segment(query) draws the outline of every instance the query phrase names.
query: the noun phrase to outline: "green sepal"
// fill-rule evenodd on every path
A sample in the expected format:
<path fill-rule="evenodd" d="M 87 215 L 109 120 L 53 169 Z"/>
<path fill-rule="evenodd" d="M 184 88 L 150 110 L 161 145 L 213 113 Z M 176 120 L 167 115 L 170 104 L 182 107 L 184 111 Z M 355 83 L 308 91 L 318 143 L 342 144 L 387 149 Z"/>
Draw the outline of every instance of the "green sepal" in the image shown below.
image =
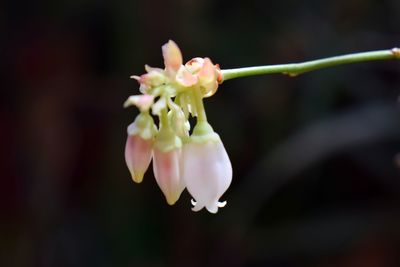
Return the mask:
<path fill-rule="evenodd" d="M 161 127 L 160 131 L 158 132 L 155 144 L 155 147 L 160 150 L 164 152 L 167 152 L 172 150 L 181 148 L 182 146 L 182 140 L 175 133 L 170 127 Z"/>
<path fill-rule="evenodd" d="M 210 141 L 215 142 L 219 141 L 220 139 L 219 134 L 215 133 L 213 129 L 208 122 L 204 121 L 198 121 L 195 127 L 194 127 L 192 135 L 190 136 L 190 140 L 191 142 L 200 143 L 205 143 Z"/>
<path fill-rule="evenodd" d="M 134 123 L 129 126 L 128 129 L 128 134 L 131 135 L 138 135 L 144 139 L 146 140 L 153 139 L 156 134 L 157 136 L 157 128 L 152 117 L 151 116 L 148 112 L 141 112 L 135 119 Z"/>

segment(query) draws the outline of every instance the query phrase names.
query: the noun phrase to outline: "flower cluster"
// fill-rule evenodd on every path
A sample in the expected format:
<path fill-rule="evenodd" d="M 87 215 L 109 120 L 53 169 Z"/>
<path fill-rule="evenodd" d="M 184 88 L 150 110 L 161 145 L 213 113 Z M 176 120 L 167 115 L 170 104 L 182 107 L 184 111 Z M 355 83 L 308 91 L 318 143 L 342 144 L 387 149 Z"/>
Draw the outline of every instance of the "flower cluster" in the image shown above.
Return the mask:
<path fill-rule="evenodd" d="M 139 82 L 141 95 L 130 96 L 125 103 L 125 107 L 133 105 L 139 108 L 140 113 L 132 124 L 128 126 L 128 137 L 125 150 L 126 163 L 135 182 L 140 183 L 152 159 L 155 178 L 168 203 L 172 205 L 178 200 L 185 187 L 193 198 L 192 203 L 194 211 L 198 211 L 205 207 L 210 213 L 216 213 L 220 207 L 225 207 L 226 201 L 219 203 L 219 199 L 229 186 L 232 179 L 232 167 L 228 156 L 219 136 L 214 131 L 207 121 L 206 115 L 203 104 L 203 98 L 213 95 L 216 91 L 221 80 L 221 74 L 219 66 L 213 64 L 209 58 L 193 58 L 184 65 L 181 53 L 177 45 L 171 40 L 162 47 L 165 68 L 163 69 L 145 66 L 147 73 L 140 76 L 131 76 Z M 189 116 L 196 117 L 196 124 L 190 135 Z M 156 126 L 151 114 L 159 117 L 159 127 Z"/>

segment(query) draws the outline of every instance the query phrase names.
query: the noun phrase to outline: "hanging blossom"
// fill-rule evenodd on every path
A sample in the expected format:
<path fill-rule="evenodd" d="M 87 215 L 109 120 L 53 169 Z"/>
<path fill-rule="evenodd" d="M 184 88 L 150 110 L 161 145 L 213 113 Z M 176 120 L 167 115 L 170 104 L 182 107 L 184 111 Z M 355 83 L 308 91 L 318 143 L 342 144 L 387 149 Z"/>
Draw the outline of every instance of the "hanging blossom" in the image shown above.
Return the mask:
<path fill-rule="evenodd" d="M 138 183 L 142 182 L 144 174 L 153 158 L 153 169 L 156 181 L 164 195 L 168 204 L 173 205 L 179 198 L 185 187 L 192 196 L 193 211 L 198 211 L 205 207 L 210 213 L 216 213 L 218 209 L 226 205 L 226 201 L 220 202 L 220 198 L 228 188 L 232 179 L 232 167 L 228 156 L 220 138 L 207 121 L 206 115 L 203 104 L 203 98 L 212 96 L 216 92 L 222 77 L 219 66 L 213 64 L 209 58 L 196 58 L 189 60 L 184 66 L 180 48 L 171 40 L 162 47 L 165 69 L 144 66 L 147 72 L 140 76 L 131 76 L 139 82 L 141 95 L 130 96 L 125 103 L 125 107 L 133 105 L 139 108 L 140 112 L 132 124 L 128 126 L 128 136 L 125 151 L 125 159 L 133 180 Z M 196 117 L 196 123 L 190 136 L 189 116 Z M 155 125 L 152 115 L 159 117 L 159 126 Z"/>

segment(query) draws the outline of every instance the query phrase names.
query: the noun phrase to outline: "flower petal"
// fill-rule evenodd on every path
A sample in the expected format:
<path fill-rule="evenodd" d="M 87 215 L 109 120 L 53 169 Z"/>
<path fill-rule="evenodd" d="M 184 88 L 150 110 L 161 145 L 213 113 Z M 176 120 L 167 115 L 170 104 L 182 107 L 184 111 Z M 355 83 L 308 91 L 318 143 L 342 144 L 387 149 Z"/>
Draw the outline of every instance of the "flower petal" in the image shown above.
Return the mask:
<path fill-rule="evenodd" d="M 189 87 L 194 85 L 197 83 L 198 79 L 197 77 L 188 71 L 185 67 L 181 67 L 178 72 L 176 76 L 176 81 L 180 84 L 185 87 Z"/>
<path fill-rule="evenodd" d="M 123 106 L 126 108 L 132 105 L 134 105 L 140 109 L 140 111 L 148 111 L 154 102 L 154 96 L 153 96 L 145 94 L 143 95 L 133 95 L 131 96 L 125 101 Z"/>
<path fill-rule="evenodd" d="M 201 69 L 198 74 L 199 79 L 202 90 L 204 97 L 208 97 L 213 95 L 217 91 L 218 85 L 218 67 L 212 63 L 210 59 L 209 58 L 205 58 Z"/>
<path fill-rule="evenodd" d="M 204 62 L 204 58 L 197 57 L 188 61 L 185 65 L 185 66 L 192 74 L 196 74 L 200 71 L 202 67 Z"/>
<path fill-rule="evenodd" d="M 140 76 L 132 75 L 131 78 L 137 80 L 140 84 L 140 92 L 149 94 L 152 93 L 154 96 L 154 93 L 150 90 L 156 88 L 165 84 L 168 79 L 166 75 L 164 70 L 159 68 L 153 68 L 147 65 L 145 65 L 146 73 Z"/>
<path fill-rule="evenodd" d="M 171 73 L 176 73 L 179 69 L 182 64 L 182 56 L 181 52 L 179 48 L 175 42 L 171 40 L 169 40 L 169 42 L 162 46 L 162 51 L 164 59 L 164 63 L 167 71 Z"/>
<path fill-rule="evenodd" d="M 198 74 L 200 79 L 204 82 L 210 82 L 216 80 L 216 76 L 215 67 L 209 58 L 204 58 L 204 61 L 201 69 Z"/>

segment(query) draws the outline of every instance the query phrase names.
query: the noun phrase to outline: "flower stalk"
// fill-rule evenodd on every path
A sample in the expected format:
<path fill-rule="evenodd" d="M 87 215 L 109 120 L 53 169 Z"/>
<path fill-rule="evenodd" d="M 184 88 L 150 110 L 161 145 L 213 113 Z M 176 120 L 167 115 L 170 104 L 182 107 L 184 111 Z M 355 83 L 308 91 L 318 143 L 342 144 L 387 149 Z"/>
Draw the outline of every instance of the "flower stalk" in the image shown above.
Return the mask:
<path fill-rule="evenodd" d="M 304 73 L 325 68 L 341 65 L 353 63 L 372 61 L 400 59 L 400 48 L 394 48 L 392 49 L 375 51 L 363 52 L 331 57 L 298 63 L 294 63 L 262 66 L 230 69 L 225 69 L 221 70 L 222 78 L 222 82 L 225 81 L 236 78 L 279 73 L 288 75 L 293 77 Z"/>
<path fill-rule="evenodd" d="M 197 118 L 199 122 L 207 122 L 207 119 L 205 111 L 203 102 L 203 98 L 202 96 L 199 88 L 196 88 L 194 91 L 194 97 L 197 113 Z"/>

